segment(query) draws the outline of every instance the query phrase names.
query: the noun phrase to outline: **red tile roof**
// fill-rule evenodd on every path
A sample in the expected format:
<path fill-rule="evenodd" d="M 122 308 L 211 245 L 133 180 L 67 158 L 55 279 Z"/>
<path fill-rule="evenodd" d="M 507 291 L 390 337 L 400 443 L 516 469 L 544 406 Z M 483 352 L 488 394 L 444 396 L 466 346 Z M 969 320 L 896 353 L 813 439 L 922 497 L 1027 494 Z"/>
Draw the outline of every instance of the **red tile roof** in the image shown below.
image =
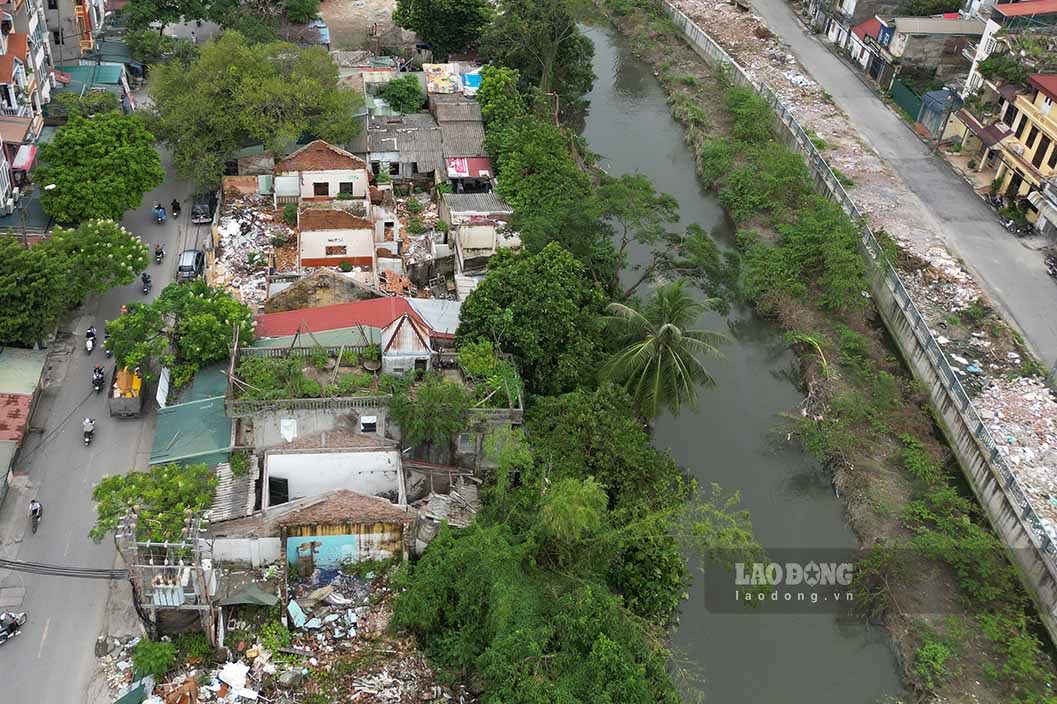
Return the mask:
<path fill-rule="evenodd" d="M 14 57 L 11 53 L 0 55 L 0 83 L 10 83 L 13 81 L 14 73 Z"/>
<path fill-rule="evenodd" d="M 1057 74 L 1034 74 L 1029 77 L 1029 84 L 1037 89 L 1052 100 L 1057 101 Z"/>
<path fill-rule="evenodd" d="M 349 152 L 329 144 L 323 140 L 316 140 L 297 150 L 274 166 L 276 174 L 303 171 L 316 171 L 366 169 L 366 163 Z"/>
<path fill-rule="evenodd" d="M 7 53 L 19 58 L 25 64 L 28 54 L 28 33 L 24 32 L 13 32 L 8 35 L 7 44 Z"/>
<path fill-rule="evenodd" d="M 877 38 L 881 27 L 880 21 L 875 17 L 867 20 L 852 28 L 852 33 L 862 41 L 867 36 Z"/>
<path fill-rule="evenodd" d="M 277 524 L 290 526 L 307 525 L 366 524 L 386 523 L 409 524 L 415 520 L 417 513 L 408 507 L 395 505 L 386 499 L 346 490 L 336 490 L 327 499 L 294 511 L 278 520 Z"/>
<path fill-rule="evenodd" d="M 26 429 L 33 396 L 22 394 L 2 393 L 0 397 L 0 440 L 7 441 L 14 441 L 20 445 Z"/>
<path fill-rule="evenodd" d="M 335 230 L 350 229 L 370 229 L 374 226 L 369 220 L 353 215 L 347 211 L 335 209 L 312 208 L 304 210 L 300 213 L 298 225 L 301 231 Z"/>
<path fill-rule="evenodd" d="M 1027 16 L 1053 14 L 1057 13 L 1057 0 L 1028 0 L 1023 2 L 1003 4 L 994 6 L 994 10 L 1007 17 Z"/>
<path fill-rule="evenodd" d="M 293 335 L 299 332 L 318 332 L 353 327 L 360 325 L 381 329 L 404 314 L 410 315 L 419 323 L 425 324 L 404 297 L 384 297 L 370 300 L 257 315 L 256 337 L 280 337 Z"/>

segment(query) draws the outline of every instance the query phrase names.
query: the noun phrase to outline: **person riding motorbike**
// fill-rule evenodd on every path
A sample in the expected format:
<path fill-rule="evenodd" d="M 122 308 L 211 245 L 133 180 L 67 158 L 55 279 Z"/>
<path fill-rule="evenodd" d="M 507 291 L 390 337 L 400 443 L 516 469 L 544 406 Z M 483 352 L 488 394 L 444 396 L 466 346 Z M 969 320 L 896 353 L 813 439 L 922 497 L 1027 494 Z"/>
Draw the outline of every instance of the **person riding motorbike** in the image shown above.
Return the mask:
<path fill-rule="evenodd" d="M 30 506 L 30 516 L 34 517 L 39 519 L 42 515 L 42 506 L 38 500 L 34 498 L 35 499 L 31 499 Z"/>
<path fill-rule="evenodd" d="M 97 364 L 94 368 L 92 374 L 92 378 L 93 384 L 97 383 L 101 383 L 104 379 L 104 372 L 101 366 Z"/>
<path fill-rule="evenodd" d="M 18 619 L 17 615 L 11 612 L 6 611 L 4 612 L 0 612 L 0 636 L 9 637 L 13 635 L 18 630 Z"/>
<path fill-rule="evenodd" d="M 87 339 L 91 339 L 95 343 L 97 335 L 95 326 L 90 326 L 86 332 L 85 337 Z"/>
<path fill-rule="evenodd" d="M 91 435 L 94 431 L 95 427 L 95 420 L 89 417 L 85 417 L 83 421 L 82 427 L 85 434 Z"/>
<path fill-rule="evenodd" d="M 179 216 L 181 209 L 180 201 L 174 198 L 171 202 L 171 211 L 174 216 Z"/>
<path fill-rule="evenodd" d="M 164 208 L 160 203 L 156 203 L 153 212 L 154 215 L 158 221 L 164 221 L 166 216 L 166 212 Z"/>
<path fill-rule="evenodd" d="M 160 243 L 156 243 L 154 250 L 154 255 L 156 259 L 161 259 L 164 255 L 164 246 Z"/>
<path fill-rule="evenodd" d="M 148 287 L 151 282 L 151 277 L 149 273 L 143 272 L 141 276 L 141 281 L 144 287 Z"/>

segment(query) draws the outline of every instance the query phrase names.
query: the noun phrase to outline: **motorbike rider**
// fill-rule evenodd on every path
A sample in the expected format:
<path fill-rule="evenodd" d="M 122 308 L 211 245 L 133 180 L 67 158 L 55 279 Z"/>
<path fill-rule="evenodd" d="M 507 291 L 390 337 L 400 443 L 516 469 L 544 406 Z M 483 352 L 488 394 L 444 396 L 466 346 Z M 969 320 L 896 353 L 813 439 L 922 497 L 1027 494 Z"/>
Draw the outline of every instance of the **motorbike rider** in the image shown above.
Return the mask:
<path fill-rule="evenodd" d="M 156 243 L 154 250 L 154 254 L 157 259 L 164 255 L 164 246 L 160 243 Z"/>
<path fill-rule="evenodd" d="M 144 287 L 150 286 L 151 281 L 151 277 L 149 273 L 143 272 L 141 276 L 141 281 Z"/>
<path fill-rule="evenodd" d="M 33 498 L 30 502 L 30 516 L 34 517 L 39 519 L 42 515 L 42 506 L 37 499 Z"/>
<path fill-rule="evenodd" d="M 163 220 L 165 219 L 166 212 L 163 206 L 159 203 L 156 203 L 153 210 L 154 216 Z"/>
<path fill-rule="evenodd" d="M 91 435 L 94 431 L 95 427 L 95 420 L 89 417 L 85 417 L 83 421 L 82 427 L 85 434 Z"/>
<path fill-rule="evenodd" d="M 93 344 L 96 342 L 97 335 L 95 326 L 93 325 L 88 328 L 85 335 L 86 340 L 92 340 Z"/>
<path fill-rule="evenodd" d="M 179 215 L 181 208 L 180 201 L 175 198 L 171 202 L 171 211 L 175 216 Z"/>
<path fill-rule="evenodd" d="M 104 379 L 104 372 L 101 366 L 97 364 L 94 368 L 92 374 L 92 379 L 93 385 L 102 383 Z"/>
<path fill-rule="evenodd" d="M 17 629 L 17 617 L 14 613 L 5 611 L 6 612 L 0 612 L 0 636 L 8 637 L 14 634 Z"/>

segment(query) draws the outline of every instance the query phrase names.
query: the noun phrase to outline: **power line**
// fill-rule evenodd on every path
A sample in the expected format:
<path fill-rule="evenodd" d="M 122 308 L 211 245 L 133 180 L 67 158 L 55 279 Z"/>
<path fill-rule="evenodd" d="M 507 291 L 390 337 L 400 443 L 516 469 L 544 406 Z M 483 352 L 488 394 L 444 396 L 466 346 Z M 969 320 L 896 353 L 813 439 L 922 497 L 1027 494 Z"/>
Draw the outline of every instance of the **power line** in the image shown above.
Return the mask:
<path fill-rule="evenodd" d="M 43 563 L 28 562 L 13 560 L 0 559 L 0 569 L 7 569 L 20 572 L 49 576 L 89 579 L 118 580 L 126 580 L 130 577 L 126 570 L 87 568 L 79 567 L 68 567 Z"/>

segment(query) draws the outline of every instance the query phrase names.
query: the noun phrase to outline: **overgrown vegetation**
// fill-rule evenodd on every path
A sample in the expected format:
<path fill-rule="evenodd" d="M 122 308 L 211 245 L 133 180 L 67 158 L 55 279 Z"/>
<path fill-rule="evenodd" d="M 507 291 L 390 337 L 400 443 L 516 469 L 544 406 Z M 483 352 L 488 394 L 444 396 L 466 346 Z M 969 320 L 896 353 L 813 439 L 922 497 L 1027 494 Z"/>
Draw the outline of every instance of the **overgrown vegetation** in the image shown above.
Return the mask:
<path fill-rule="evenodd" d="M 176 663 L 177 651 L 176 645 L 170 641 L 154 641 L 144 638 L 139 641 L 133 650 L 133 664 L 135 672 L 140 676 L 151 675 L 157 679 L 169 672 Z"/>
<path fill-rule="evenodd" d="M 420 110 L 425 105 L 426 96 L 417 76 L 409 74 L 389 81 L 383 88 L 379 95 L 395 110 L 404 113 L 411 113 Z"/>
<path fill-rule="evenodd" d="M 856 608 L 867 618 L 893 619 L 896 631 L 904 631 L 905 614 L 895 596 L 941 598 L 930 575 L 949 572 L 958 587 L 952 601 L 965 615 L 913 625 L 903 642 L 912 684 L 946 699 L 951 687 L 972 688 L 960 674 L 975 676 L 1006 702 L 1052 703 L 1053 664 L 1036 634 L 1042 631 L 1017 575 L 975 501 L 957 493 L 946 468 L 950 456 L 934 438 L 926 399 L 870 330 L 865 265 L 856 243 L 858 228 L 838 207 L 815 195 L 800 157 L 779 145 L 772 132 L 774 122 L 764 102 L 745 90 L 727 87 L 725 94 L 729 132 L 693 136 L 701 178 L 718 192 L 743 230 L 738 236 L 744 250 L 745 293 L 760 311 L 774 316 L 791 331 L 790 340 L 802 347 L 808 397 L 803 415 L 796 413 L 791 428 L 806 448 L 835 473 L 835 482 L 848 497 L 857 527 L 866 527 L 866 537 L 884 536 L 856 566 Z M 607 3 L 617 16 L 635 16 L 628 24 L 634 33 L 654 22 L 651 4 L 620 0 Z M 668 31 L 649 29 L 635 35 L 654 42 L 659 56 L 683 45 Z M 685 89 L 678 80 L 665 80 L 662 66 L 662 80 L 671 94 Z"/>
<path fill-rule="evenodd" d="M 114 530 L 130 508 L 134 508 L 138 516 L 137 526 L 137 539 L 158 542 L 177 541 L 181 539 L 189 513 L 201 513 L 212 505 L 217 479 L 207 464 L 184 465 L 171 463 L 153 466 L 146 472 L 132 471 L 125 475 L 109 476 L 100 481 L 93 490 L 92 497 L 96 504 L 97 520 L 89 535 L 97 543 L 110 531 Z"/>
<path fill-rule="evenodd" d="M 406 446 L 416 446 L 423 443 L 448 448 L 455 434 L 465 429 L 469 420 L 469 411 L 472 399 L 472 392 L 460 383 L 446 379 L 441 373 L 427 374 L 422 382 L 414 385 L 409 378 L 399 385 L 395 392 L 389 408 L 390 415 L 400 427 L 402 440 Z"/>
<path fill-rule="evenodd" d="M 321 350 L 317 355 L 273 357 L 247 355 L 241 359 L 236 371 L 236 386 L 239 399 L 266 400 L 370 395 L 376 391 L 376 377 L 373 373 L 357 371 L 353 368 L 360 357 L 354 353 L 342 357 L 342 364 L 351 368 L 338 367 L 337 371 L 331 368 L 332 358 Z"/>

